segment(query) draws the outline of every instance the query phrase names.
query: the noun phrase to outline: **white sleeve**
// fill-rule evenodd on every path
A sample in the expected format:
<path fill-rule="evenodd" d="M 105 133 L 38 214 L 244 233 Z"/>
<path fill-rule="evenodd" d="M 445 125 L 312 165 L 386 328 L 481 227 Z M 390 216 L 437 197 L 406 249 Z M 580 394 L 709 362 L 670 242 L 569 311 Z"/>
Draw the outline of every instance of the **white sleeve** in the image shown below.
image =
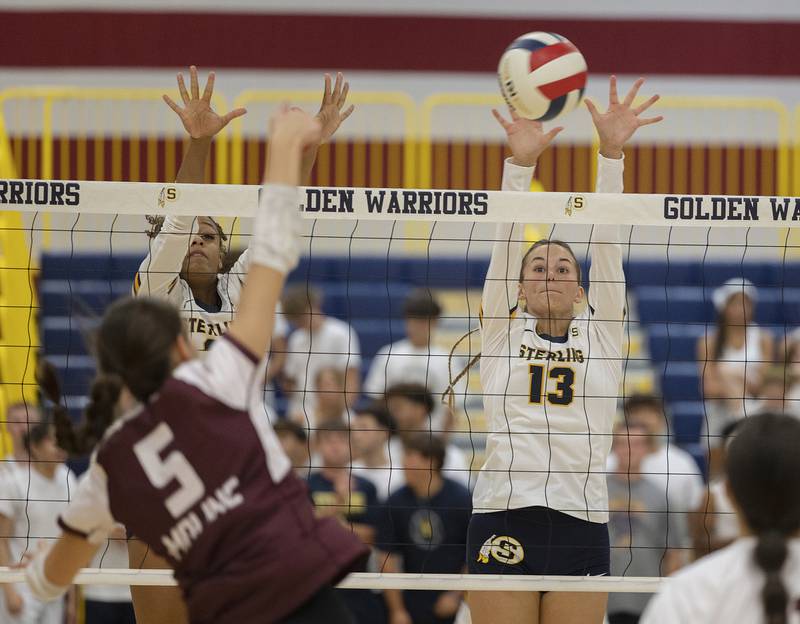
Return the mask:
<path fill-rule="evenodd" d="M 76 534 L 96 545 L 105 541 L 114 529 L 116 523 L 110 511 L 106 473 L 93 457 L 89 468 L 80 478 L 75 492 L 69 505 L 58 520 L 59 526 L 66 532 Z"/>
<path fill-rule="evenodd" d="M 14 476 L 13 467 L 8 466 L 0 470 L 0 514 L 10 519 L 14 519 L 16 515 L 14 507 L 16 500 L 25 499 L 24 493 L 19 491 L 19 486 Z"/>
<path fill-rule="evenodd" d="M 229 271 L 229 274 L 243 284 L 251 263 L 250 260 L 251 254 L 249 248 L 246 248 L 240 255 Z"/>
<path fill-rule="evenodd" d="M 620 244 L 621 231 L 618 225 L 594 225 L 592 229 L 590 243 L 591 264 L 589 274 L 589 290 L 588 301 L 593 319 L 601 322 L 601 326 L 608 332 L 612 345 L 617 345 L 617 349 L 621 350 L 626 299 L 626 289 L 622 263 L 622 248 Z M 616 159 L 608 159 L 598 153 L 598 172 L 596 193 L 621 193 L 623 189 L 624 158 Z"/>
<path fill-rule="evenodd" d="M 675 593 L 674 580 L 670 580 L 649 602 L 640 620 L 640 624 L 670 624 L 687 623 L 692 621 L 680 599 Z"/>
<path fill-rule="evenodd" d="M 184 216 L 167 216 L 164 221 L 161 229 L 156 237 L 150 240 L 150 247 L 148 255 L 144 258 L 134 279 L 133 290 L 133 295 L 160 296 L 165 297 L 171 293 L 178 279 L 184 259 L 191 242 L 191 235 L 197 218 Z"/>
<path fill-rule="evenodd" d="M 343 368 L 356 368 L 360 369 L 361 363 L 360 343 L 357 332 L 349 324 L 346 326 L 347 332 L 345 335 L 345 342 L 342 349 L 343 355 L 342 360 Z"/>
<path fill-rule="evenodd" d="M 507 336 L 510 319 L 518 304 L 519 273 L 523 256 L 524 224 L 497 224 L 490 263 L 483 287 L 481 307 L 481 330 L 484 354 L 492 350 L 491 345 Z M 529 190 L 535 167 L 523 167 L 513 164 L 507 159 L 504 164 L 502 186 L 502 190 L 519 191 Z"/>
<path fill-rule="evenodd" d="M 375 399 L 379 398 L 386 392 L 387 378 L 386 371 L 389 355 L 389 347 L 388 345 L 381 348 L 376 354 L 372 360 L 369 370 L 364 383 L 364 393 Z"/>
<path fill-rule="evenodd" d="M 260 360 L 251 352 L 228 334 L 224 334 L 220 339 L 215 341 L 203 358 L 196 358 L 180 366 L 174 371 L 173 376 L 199 389 L 205 394 L 214 398 L 235 410 L 248 410 L 251 405 L 254 388 L 263 382 L 263 374 L 259 377 L 259 372 L 264 369 L 266 358 Z"/>

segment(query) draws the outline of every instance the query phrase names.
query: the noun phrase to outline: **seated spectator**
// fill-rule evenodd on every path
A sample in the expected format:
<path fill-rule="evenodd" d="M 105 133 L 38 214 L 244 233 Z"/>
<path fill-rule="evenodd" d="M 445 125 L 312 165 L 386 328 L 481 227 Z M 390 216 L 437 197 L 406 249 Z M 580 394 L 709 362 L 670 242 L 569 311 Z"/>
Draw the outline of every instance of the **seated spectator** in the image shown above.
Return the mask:
<path fill-rule="evenodd" d="M 303 479 L 307 479 L 312 468 L 310 464 L 310 453 L 308 436 L 306 430 L 296 422 L 286 419 L 276 421 L 272 426 L 284 451 L 287 455 L 296 474 Z"/>
<path fill-rule="evenodd" d="M 389 460 L 389 444 L 394 428 L 394 424 L 384 404 L 376 401 L 357 410 L 352 420 L 351 433 L 351 443 L 355 460 L 352 464 L 352 473 L 371 481 L 376 488 L 379 501 L 384 502 L 390 494 L 406 483 L 398 466 L 392 466 Z"/>
<path fill-rule="evenodd" d="M 398 436 L 391 439 L 390 446 L 390 460 L 392 467 L 402 465 L 403 447 L 402 440 L 415 433 L 426 432 L 432 435 L 431 416 L 434 406 L 434 400 L 427 388 L 418 384 L 405 383 L 393 386 L 386 392 L 386 402 L 389 413 L 395 423 Z M 457 481 L 466 487 L 470 487 L 470 462 L 464 452 L 450 441 L 447 445 L 443 472 L 446 477 Z"/>
<path fill-rule="evenodd" d="M 350 419 L 350 411 L 346 404 L 345 391 L 345 374 L 340 370 L 333 368 L 324 368 L 319 370 L 315 378 L 316 398 L 316 405 L 313 420 L 315 428 L 322 428 L 333 422 L 341 422 L 348 423 Z M 299 421 L 301 425 L 306 426 L 306 420 L 303 416 Z"/>
<path fill-rule="evenodd" d="M 646 433 L 650 451 L 642 461 L 642 470 L 646 479 L 656 485 L 669 504 L 670 510 L 688 513 L 697 509 L 705 489 L 701 470 L 692 456 L 669 440 L 667 428 L 667 416 L 661 399 L 651 395 L 634 395 L 625 400 L 624 409 L 626 421 L 629 426 L 637 426 L 643 428 Z M 609 471 L 617 470 L 616 457 L 613 453 L 609 458 Z"/>
<path fill-rule="evenodd" d="M 725 476 L 721 475 L 711 481 L 696 512 L 689 515 L 689 523 L 694 549 L 695 558 L 700 558 L 716 550 L 723 548 L 741 536 L 740 528 L 733 505 L 728 494 Z M 737 421 L 728 425 L 722 432 L 723 440 L 721 462 L 725 464 L 728 447 L 742 421 Z"/>
<path fill-rule="evenodd" d="M 329 424 L 315 433 L 317 450 L 321 461 L 321 469 L 307 478 L 308 487 L 318 515 L 327 517 L 332 516 L 351 528 L 367 545 L 374 545 L 379 512 L 376 490 L 370 481 L 354 474 L 349 466 L 351 459 L 349 429 L 343 422 Z M 384 608 L 378 595 L 368 590 L 336 590 L 341 592 L 344 599 L 358 624 L 371 624 L 381 621 L 384 615 Z"/>
<path fill-rule="evenodd" d="M 283 371 L 283 388 L 289 399 L 288 415 L 295 419 L 299 418 L 313 429 L 316 425 L 315 420 L 317 397 L 316 380 L 320 370 L 330 368 L 340 371 L 345 377 L 344 391 L 346 406 L 352 406 L 359 395 L 361 357 L 358 337 L 350 325 L 338 319 L 326 316 L 321 309 L 322 296 L 317 289 L 305 284 L 286 288 L 282 304 L 284 316 L 296 329 L 288 339 L 288 350 Z"/>
<path fill-rule="evenodd" d="M 442 473 L 446 453 L 444 443 L 438 438 L 429 434 L 417 434 L 404 437 L 404 466 L 406 485 L 391 495 L 387 501 L 384 520 L 380 524 L 378 540 L 384 572 L 427 573 L 465 573 L 465 564 L 467 532 L 471 514 L 471 496 L 468 490 Z M 441 624 L 453 622 L 462 600 L 461 592 L 384 590 L 384 595 L 391 622 L 412 622 L 416 624 Z"/>
<path fill-rule="evenodd" d="M 33 553 L 38 547 L 54 543 L 61 533 L 57 523 L 59 515 L 67 508 L 70 495 L 76 487 L 75 477 L 64 464 L 67 455 L 56 445 L 54 430 L 49 423 L 38 422 L 23 437 L 23 445 L 30 458 L 30 462 L 9 464 L 0 474 L 0 555 L 0 567 L 22 562 L 23 555 Z M 39 601 L 31 595 L 26 584 L 4 584 L 0 593 L 0 622 L 61 622 L 64 617 L 65 606 L 62 600 L 47 603 Z"/>
<path fill-rule="evenodd" d="M 31 427 L 35 425 L 41 421 L 41 414 L 38 408 L 31 404 L 23 402 L 12 403 L 7 409 L 5 423 L 6 429 L 11 439 L 13 447 L 13 459 L 20 461 L 27 461 L 29 457 L 24 443 L 25 437 Z"/>
<path fill-rule="evenodd" d="M 758 393 L 758 412 L 787 413 L 800 417 L 800 399 L 794 387 L 796 381 L 793 377 L 788 367 L 777 365 L 769 367 L 766 371 Z"/>
<path fill-rule="evenodd" d="M 766 370 L 775 358 L 775 341 L 770 333 L 754 323 L 754 309 L 757 297 L 757 290 L 750 281 L 743 278 L 733 278 L 714 291 L 713 301 L 717 314 L 715 329 L 697 340 L 697 359 L 703 395 L 706 403 L 706 418 L 703 425 L 710 451 L 710 463 L 711 475 L 718 472 L 721 432 L 727 424 L 754 412 L 753 398 L 757 396 Z"/>
<path fill-rule="evenodd" d="M 678 548 L 686 541 L 686 516 L 669 509 L 662 490 L 646 478 L 645 460 L 651 452 L 650 432 L 641 425 L 618 425 L 615 429 L 612 447 L 612 453 L 616 460 L 616 471 L 608 473 L 609 512 L 609 535 L 611 546 L 611 576 L 666 576 L 679 568 L 684 557 Z M 649 594 L 610 593 L 607 610 L 609 624 L 635 624 L 645 609 L 650 598 Z"/>
<path fill-rule="evenodd" d="M 405 320 L 406 338 L 382 347 L 373 359 L 364 384 L 364 391 L 376 400 L 383 397 L 388 389 L 395 385 L 403 383 L 414 383 L 427 387 L 435 397 L 436 403 L 431 420 L 433 431 L 446 436 L 452 427 L 453 415 L 448 407 L 440 402 L 439 398 L 449 385 L 448 352 L 434 345 L 434 336 L 441 313 L 441 307 L 428 289 L 418 289 L 411 292 L 405 302 L 403 312 Z M 455 371 L 460 370 L 461 365 L 457 363 L 452 366 Z"/>

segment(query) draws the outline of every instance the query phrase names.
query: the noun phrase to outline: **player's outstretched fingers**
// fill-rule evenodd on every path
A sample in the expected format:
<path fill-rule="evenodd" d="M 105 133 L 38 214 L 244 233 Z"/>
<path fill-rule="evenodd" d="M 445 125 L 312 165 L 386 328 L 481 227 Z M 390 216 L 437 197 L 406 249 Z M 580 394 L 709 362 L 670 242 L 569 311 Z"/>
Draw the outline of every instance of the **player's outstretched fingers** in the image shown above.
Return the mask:
<path fill-rule="evenodd" d="M 207 81 L 202 98 L 206 102 L 210 104 L 213 93 L 215 82 L 215 73 L 213 71 L 209 73 Z"/>
<path fill-rule="evenodd" d="M 493 108 L 492 113 L 495 118 L 502 127 L 507 130 L 511 123 L 506 120 L 498 110 Z"/>

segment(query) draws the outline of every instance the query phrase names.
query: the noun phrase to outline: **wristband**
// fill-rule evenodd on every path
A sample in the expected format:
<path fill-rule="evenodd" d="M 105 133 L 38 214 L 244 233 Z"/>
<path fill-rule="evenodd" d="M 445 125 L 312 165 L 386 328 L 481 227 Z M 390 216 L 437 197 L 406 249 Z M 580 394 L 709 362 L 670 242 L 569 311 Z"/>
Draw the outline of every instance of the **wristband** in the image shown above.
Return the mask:
<path fill-rule="evenodd" d="M 262 189 L 258 212 L 254 221 L 253 238 L 250 245 L 250 251 L 252 262 L 268 267 L 285 274 L 291 271 L 297 264 L 299 259 L 302 229 L 302 220 L 300 208 L 300 195 L 297 187 L 286 185 L 266 185 Z"/>

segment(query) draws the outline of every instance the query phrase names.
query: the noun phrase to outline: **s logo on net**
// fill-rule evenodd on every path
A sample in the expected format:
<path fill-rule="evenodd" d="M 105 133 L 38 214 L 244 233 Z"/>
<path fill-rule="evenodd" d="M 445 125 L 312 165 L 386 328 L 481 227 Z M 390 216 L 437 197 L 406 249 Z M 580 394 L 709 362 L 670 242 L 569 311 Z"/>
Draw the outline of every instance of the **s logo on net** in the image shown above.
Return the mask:
<path fill-rule="evenodd" d="M 477 561 L 484 564 L 489 563 L 490 556 L 500 563 L 511 565 L 519 564 L 524 558 L 524 550 L 520 542 L 514 538 L 509 536 L 499 536 L 493 535 L 485 541 L 480 550 L 478 556 Z"/>
<path fill-rule="evenodd" d="M 582 195 L 570 195 L 570 196 L 565 207 L 565 214 L 572 217 L 573 211 L 580 211 L 584 209 L 586 204 L 586 198 Z"/>
<path fill-rule="evenodd" d="M 177 201 L 179 194 L 178 189 L 174 187 L 167 186 L 162 188 L 159 194 L 158 200 L 158 204 L 160 208 L 164 208 L 167 202 Z"/>

